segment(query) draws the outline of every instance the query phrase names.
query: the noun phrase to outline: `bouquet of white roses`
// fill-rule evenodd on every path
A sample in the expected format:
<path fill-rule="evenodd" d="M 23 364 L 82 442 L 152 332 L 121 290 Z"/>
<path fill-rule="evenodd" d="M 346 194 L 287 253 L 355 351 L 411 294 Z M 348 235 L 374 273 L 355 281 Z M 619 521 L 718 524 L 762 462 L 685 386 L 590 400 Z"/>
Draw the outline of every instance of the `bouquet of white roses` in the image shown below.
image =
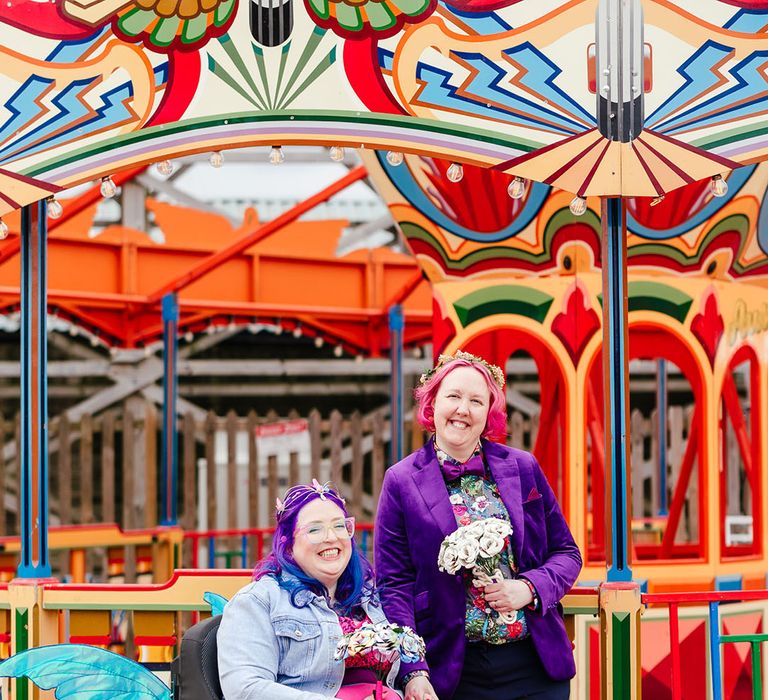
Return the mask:
<path fill-rule="evenodd" d="M 443 539 L 438 556 L 438 569 L 453 575 L 463 568 L 471 570 L 475 587 L 481 589 L 491 583 L 503 581 L 503 576 L 498 566 L 502 552 L 507 544 L 507 539 L 512 533 L 512 526 L 506 521 L 494 517 L 477 520 L 458 529 Z"/>
<path fill-rule="evenodd" d="M 424 659 L 426 651 L 423 639 L 409 627 L 396 625 L 386 622 L 366 623 L 357 629 L 341 637 L 336 649 L 334 659 L 338 661 L 352 659 L 356 662 L 352 665 L 370 669 L 375 673 L 378 680 L 376 698 L 381 697 L 381 684 L 386 678 L 394 662 L 399 658 L 406 663 L 414 663 Z"/>
<path fill-rule="evenodd" d="M 461 568 L 473 569 L 479 568 L 488 574 L 493 574 L 500 555 L 506 545 L 506 538 L 512 534 L 511 525 L 506 521 L 496 518 L 484 518 L 460 527 L 443 540 L 438 556 L 438 566 L 440 570 L 454 575 Z"/>

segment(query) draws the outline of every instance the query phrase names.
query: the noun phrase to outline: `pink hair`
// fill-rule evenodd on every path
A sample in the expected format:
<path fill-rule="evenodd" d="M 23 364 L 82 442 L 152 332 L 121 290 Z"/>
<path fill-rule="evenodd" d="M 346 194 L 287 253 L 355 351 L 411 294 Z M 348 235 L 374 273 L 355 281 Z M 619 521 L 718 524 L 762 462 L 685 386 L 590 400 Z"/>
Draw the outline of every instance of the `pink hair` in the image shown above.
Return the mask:
<path fill-rule="evenodd" d="M 440 367 L 426 382 L 415 389 L 414 396 L 417 403 L 417 420 L 428 432 L 435 433 L 434 412 L 434 402 L 440 386 L 447 375 L 459 367 L 471 367 L 480 373 L 484 378 L 490 392 L 490 405 L 485 427 L 481 436 L 490 439 L 497 439 L 506 436 L 506 397 L 503 391 L 495 381 L 488 369 L 481 364 L 461 359 L 456 359 Z"/>

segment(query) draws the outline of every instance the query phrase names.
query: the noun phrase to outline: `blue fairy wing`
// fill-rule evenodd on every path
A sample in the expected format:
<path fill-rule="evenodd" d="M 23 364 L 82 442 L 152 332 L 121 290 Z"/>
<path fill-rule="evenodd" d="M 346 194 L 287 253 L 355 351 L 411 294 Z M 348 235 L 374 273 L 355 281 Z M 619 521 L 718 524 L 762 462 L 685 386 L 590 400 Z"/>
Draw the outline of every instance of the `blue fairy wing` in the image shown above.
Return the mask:
<path fill-rule="evenodd" d="M 228 601 L 226 598 L 218 594 L 211 592 L 205 592 L 203 598 L 210 605 L 212 617 L 223 613 L 224 607 Z"/>
<path fill-rule="evenodd" d="M 170 700 L 170 690 L 160 679 L 137 662 L 101 648 L 78 644 L 61 644 L 30 649 L 16 654 L 0 663 L 0 676 L 17 678 L 26 677 L 42 689 L 55 691 L 55 697 L 60 700 Z"/>

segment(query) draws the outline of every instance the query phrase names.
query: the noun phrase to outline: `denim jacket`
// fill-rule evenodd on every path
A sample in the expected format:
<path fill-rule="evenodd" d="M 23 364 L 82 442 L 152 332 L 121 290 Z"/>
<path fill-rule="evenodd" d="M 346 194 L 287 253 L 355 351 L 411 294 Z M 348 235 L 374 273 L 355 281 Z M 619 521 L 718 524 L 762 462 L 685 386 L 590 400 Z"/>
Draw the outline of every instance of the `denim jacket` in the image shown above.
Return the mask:
<path fill-rule="evenodd" d="M 217 636 L 219 676 L 225 700 L 319 700 L 335 696 L 341 686 L 345 670 L 344 661 L 334 661 L 335 650 L 341 635 L 341 629 L 337 615 L 328 605 L 325 598 L 304 590 L 297 595 L 297 602 L 305 607 L 296 607 L 291 602 L 290 593 L 279 586 L 273 576 L 266 576 L 241 589 L 226 605 Z M 387 620 L 380 606 L 364 599 L 361 604 L 373 623 Z M 396 661 L 386 683 L 393 688 L 400 661 Z"/>

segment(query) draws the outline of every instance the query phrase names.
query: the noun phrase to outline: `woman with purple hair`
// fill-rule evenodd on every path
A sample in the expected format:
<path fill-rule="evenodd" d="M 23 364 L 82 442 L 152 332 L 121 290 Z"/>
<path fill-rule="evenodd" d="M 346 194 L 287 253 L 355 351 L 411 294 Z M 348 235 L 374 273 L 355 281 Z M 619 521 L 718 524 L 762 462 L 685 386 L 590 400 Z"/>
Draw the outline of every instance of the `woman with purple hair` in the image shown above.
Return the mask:
<path fill-rule="evenodd" d="M 511 700 L 519 698 L 563 700 L 569 697 L 569 679 L 576 674 L 571 642 L 566 632 L 559 601 L 572 587 L 581 568 L 581 556 L 544 474 L 532 454 L 492 441 L 506 436 L 506 403 L 503 371 L 481 358 L 459 350 L 455 355 L 441 355 L 436 367 L 423 375 L 416 393 L 419 423 L 434 435 L 425 446 L 386 471 L 375 522 L 375 567 L 385 613 L 391 622 L 412 627 L 426 642 L 426 660 L 401 665 L 398 679 L 408 700 Z M 452 551 L 453 561 L 446 564 L 448 552 L 463 528 L 465 533 L 485 532 L 494 544 L 473 543 L 470 535 Z M 493 553 L 494 569 L 488 577 L 474 562 Z"/>
<path fill-rule="evenodd" d="M 374 673 L 360 668 L 345 668 L 345 662 L 334 659 L 340 637 L 368 622 L 377 623 L 387 621 L 378 601 L 371 567 L 353 540 L 355 521 L 348 515 L 344 500 L 328 483 L 320 484 L 315 480 L 312 484 L 295 486 L 288 490 L 283 500 L 277 499 L 276 524 L 271 553 L 256 565 L 252 582 L 237 593 L 226 605 L 217 636 L 219 675 L 225 700 L 317 700 L 336 696 L 342 685 L 376 682 Z M 399 665 L 396 660 L 388 679 L 395 679 Z M 399 697 L 393 690 L 386 697 Z"/>

